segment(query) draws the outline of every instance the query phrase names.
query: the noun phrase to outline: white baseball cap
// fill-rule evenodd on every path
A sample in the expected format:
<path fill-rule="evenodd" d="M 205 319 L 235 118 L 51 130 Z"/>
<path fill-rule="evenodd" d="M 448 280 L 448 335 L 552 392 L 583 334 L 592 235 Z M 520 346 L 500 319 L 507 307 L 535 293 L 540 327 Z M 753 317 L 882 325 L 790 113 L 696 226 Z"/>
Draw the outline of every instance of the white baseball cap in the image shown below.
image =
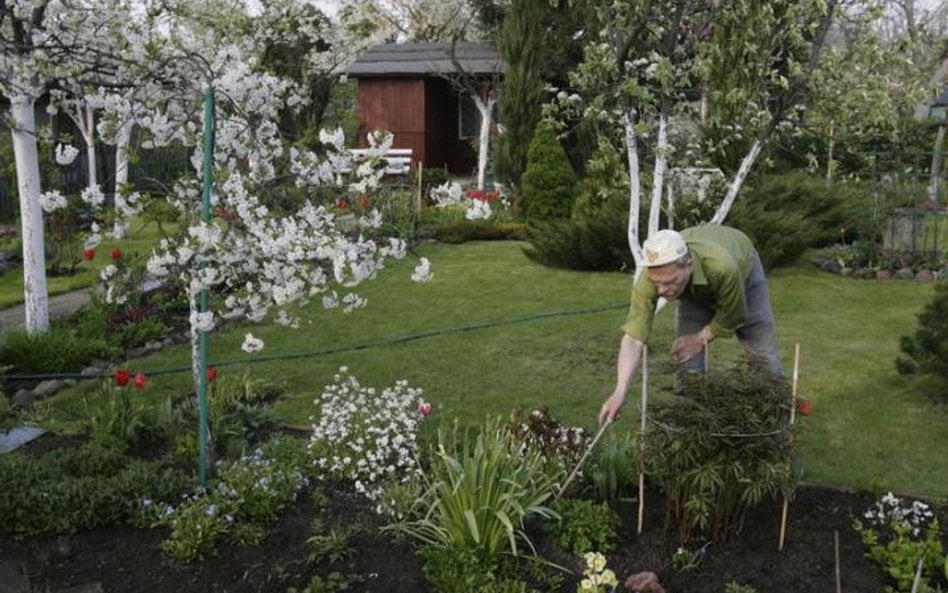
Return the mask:
<path fill-rule="evenodd" d="M 666 265 L 676 261 L 688 253 L 688 249 L 680 234 L 674 230 L 664 229 L 656 232 L 647 238 L 643 244 L 644 262 L 644 267 L 656 267 Z"/>

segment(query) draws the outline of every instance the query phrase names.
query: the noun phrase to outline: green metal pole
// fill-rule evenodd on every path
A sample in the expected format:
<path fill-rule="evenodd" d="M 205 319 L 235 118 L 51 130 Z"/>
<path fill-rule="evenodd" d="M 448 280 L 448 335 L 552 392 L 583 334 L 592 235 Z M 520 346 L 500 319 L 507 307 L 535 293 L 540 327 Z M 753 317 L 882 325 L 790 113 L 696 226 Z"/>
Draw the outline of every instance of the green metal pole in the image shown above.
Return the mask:
<path fill-rule="evenodd" d="M 209 85 L 205 92 L 204 105 L 203 185 L 201 218 L 204 223 L 210 223 L 211 215 L 211 206 L 210 202 L 213 185 L 213 159 L 215 140 L 215 101 L 213 88 Z M 207 370 L 208 355 L 207 332 L 201 331 L 199 335 L 199 367 L 198 371 L 199 399 L 199 480 L 202 487 L 207 485 L 208 443 L 208 387 Z M 207 288 L 201 290 L 199 297 L 199 310 L 203 313 L 209 309 L 209 297 Z M 207 262 L 202 260 L 199 266 L 203 272 Z"/>

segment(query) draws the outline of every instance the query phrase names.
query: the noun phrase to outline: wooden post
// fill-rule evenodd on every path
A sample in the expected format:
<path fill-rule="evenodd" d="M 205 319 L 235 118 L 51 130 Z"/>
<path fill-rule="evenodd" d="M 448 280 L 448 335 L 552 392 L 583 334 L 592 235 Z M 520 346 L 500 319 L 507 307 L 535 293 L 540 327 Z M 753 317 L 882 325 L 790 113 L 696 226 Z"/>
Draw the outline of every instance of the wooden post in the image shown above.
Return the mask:
<path fill-rule="evenodd" d="M 835 575 L 836 593 L 841 593 L 841 578 L 840 561 L 839 538 L 839 531 L 834 529 L 834 545 L 835 567 Z"/>
<path fill-rule="evenodd" d="M 647 392 L 648 382 L 648 360 L 647 355 L 648 349 L 647 345 L 643 345 L 641 365 L 642 372 L 641 403 L 640 438 L 639 444 L 641 457 L 644 448 L 644 443 L 646 427 L 648 396 Z M 640 459 L 639 486 L 639 494 L 638 517 L 637 532 L 640 536 L 643 530 L 644 506 L 645 497 L 644 490 L 644 461 Z"/>
<path fill-rule="evenodd" d="M 796 343 L 795 348 L 791 395 L 791 406 L 788 432 L 789 430 L 788 438 L 790 443 L 792 443 L 792 430 L 795 418 L 799 372 L 800 352 L 800 344 Z M 788 499 L 785 495 L 782 509 L 780 535 L 779 540 L 778 551 L 782 551 L 784 547 L 785 539 L 788 510 Z"/>

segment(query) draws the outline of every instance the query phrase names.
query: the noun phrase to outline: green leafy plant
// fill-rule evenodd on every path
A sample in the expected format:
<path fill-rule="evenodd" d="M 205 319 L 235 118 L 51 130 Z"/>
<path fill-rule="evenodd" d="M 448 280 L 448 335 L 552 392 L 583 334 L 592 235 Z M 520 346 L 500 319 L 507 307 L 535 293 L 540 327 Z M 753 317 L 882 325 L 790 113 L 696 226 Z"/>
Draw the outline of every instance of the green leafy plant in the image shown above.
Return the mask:
<path fill-rule="evenodd" d="M 559 519 L 552 522 L 552 532 L 558 547 L 578 555 L 588 551 L 609 552 L 615 545 L 616 533 L 620 523 L 617 513 L 605 503 L 596 503 L 586 500 L 565 498 L 558 501 L 552 508 L 559 514 Z"/>
<path fill-rule="evenodd" d="M 0 364 L 9 365 L 11 373 L 48 373 L 79 372 L 86 363 L 95 358 L 111 359 L 117 352 L 115 348 L 102 340 L 82 338 L 71 329 L 53 326 L 49 331 L 31 336 L 24 330 L 14 330 L 8 333 L 0 351 Z"/>
<path fill-rule="evenodd" d="M 589 462 L 589 467 L 585 475 L 587 482 L 591 484 L 594 494 L 601 500 L 613 505 L 628 498 L 636 485 L 635 456 L 637 441 L 630 432 L 616 437 L 615 433 L 610 433 L 604 437 Z"/>
<path fill-rule="evenodd" d="M 541 122 L 536 128 L 527 152 L 527 165 L 521 179 L 521 211 L 527 220 L 533 221 L 569 218 L 576 189 L 577 178 L 551 122 Z"/>
<path fill-rule="evenodd" d="M 82 423 L 91 432 L 93 441 L 102 445 L 124 450 L 137 444 L 144 433 L 148 414 L 146 404 L 135 400 L 135 393 L 129 385 L 119 386 L 111 378 L 101 382 L 97 392 L 82 401 L 85 409 Z"/>
<path fill-rule="evenodd" d="M 475 551 L 489 558 L 504 554 L 518 555 L 524 544 L 532 550 L 532 544 L 524 528 L 524 521 L 532 516 L 551 517 L 556 515 L 545 505 L 554 492 L 554 479 L 543 471 L 544 461 L 538 452 L 528 450 L 521 453 L 516 446 L 508 427 L 497 419 L 488 419 L 475 436 L 471 430 L 460 431 L 456 422 L 452 431 L 439 431 L 437 449 L 433 451 L 430 467 L 424 474 L 425 491 L 419 501 L 424 514 L 423 519 L 405 524 L 404 531 L 427 545 Z"/>
<path fill-rule="evenodd" d="M 605 557 L 600 553 L 588 552 L 583 555 L 585 566 L 583 576 L 577 589 L 577 593 L 615 593 L 618 589 L 619 584 L 614 572 L 606 567 L 607 563 Z"/>
<path fill-rule="evenodd" d="M 895 585 L 886 587 L 887 593 L 905 593 L 912 591 L 919 593 L 941 592 L 948 583 L 948 576 L 945 572 L 947 559 L 940 538 L 940 525 L 931 508 L 926 502 L 916 501 L 909 503 L 888 492 L 866 512 L 861 519 L 855 519 L 853 526 L 869 549 L 867 556 L 882 568 Z M 912 588 L 920 562 L 922 570 L 917 589 Z"/>
<path fill-rule="evenodd" d="M 725 585 L 724 593 L 757 593 L 757 589 L 752 586 L 745 584 L 738 583 L 737 581 L 730 581 Z"/>
<path fill-rule="evenodd" d="M 287 593 L 336 593 L 349 590 L 363 581 L 362 576 L 345 574 L 338 572 L 332 572 L 324 577 L 319 575 L 315 575 L 304 589 L 298 590 L 292 587 L 287 590 Z"/>
<path fill-rule="evenodd" d="M 781 493 L 790 497 L 794 481 L 793 449 L 787 435 L 790 395 L 786 381 L 751 365 L 753 369 L 682 376 L 676 396 L 667 402 L 656 402 L 651 415 L 652 422 L 645 436 L 641 454 L 646 473 L 660 484 L 667 494 L 670 515 L 676 519 L 682 541 L 687 543 L 700 534 L 713 541 L 722 541 L 741 528 L 747 510 L 767 497 Z"/>
<path fill-rule="evenodd" d="M 425 546 L 420 553 L 424 559 L 424 571 L 434 590 L 440 593 L 527 593 L 528 589 L 524 581 L 516 577 L 517 568 L 511 557 L 487 556 L 480 550 L 439 546 Z"/>
<path fill-rule="evenodd" d="M 676 571 L 681 572 L 691 570 L 698 567 L 705 556 L 708 544 L 694 550 L 690 550 L 684 547 L 678 547 L 672 555 L 668 564 Z"/>
<path fill-rule="evenodd" d="M 352 558 L 356 552 L 351 544 L 351 540 L 356 531 L 353 527 L 331 528 L 328 532 L 322 533 L 321 525 L 314 525 L 316 533 L 309 537 L 306 541 L 309 548 L 308 559 L 310 563 L 338 563 Z"/>

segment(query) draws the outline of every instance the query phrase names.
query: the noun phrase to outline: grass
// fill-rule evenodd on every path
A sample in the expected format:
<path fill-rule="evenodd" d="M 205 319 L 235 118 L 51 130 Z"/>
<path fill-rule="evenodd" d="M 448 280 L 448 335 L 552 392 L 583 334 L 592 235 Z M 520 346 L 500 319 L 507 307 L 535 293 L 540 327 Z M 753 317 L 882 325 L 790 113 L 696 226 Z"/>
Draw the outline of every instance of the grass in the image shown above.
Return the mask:
<path fill-rule="evenodd" d="M 290 331 L 276 326 L 238 327 L 211 335 L 211 360 L 217 362 L 222 378 L 244 373 L 284 384 L 287 393 L 272 410 L 279 419 L 293 425 L 308 426 L 313 400 L 342 364 L 365 385 L 385 387 L 402 378 L 423 389 L 436 410 L 429 419 L 478 421 L 491 414 L 508 415 L 513 407 L 548 406 L 554 417 L 592 429 L 600 404 L 613 387 L 615 355 L 626 310 L 631 277 L 617 273 L 582 273 L 544 268 L 527 260 L 517 243 L 470 243 L 459 246 L 425 245 L 418 252 L 431 260 L 435 279 L 424 286 L 410 283 L 411 261 L 397 263 L 359 292 L 369 300 L 368 308 L 349 314 L 312 307 L 305 311 L 302 328 Z M 906 282 L 859 281 L 818 272 L 805 267 L 775 271 L 770 280 L 782 354 L 789 373 L 794 343 L 801 343 L 800 392 L 813 402 L 813 411 L 799 435 L 805 481 L 865 490 L 948 497 L 948 468 L 942 456 L 948 448 L 948 431 L 943 430 L 947 409 L 924 395 L 925 380 L 897 375 L 894 365 L 899 336 L 915 330 L 915 315 L 932 297 L 932 286 Z M 131 363 L 132 371 L 152 374 L 146 397 L 181 394 L 189 390 L 189 373 L 159 374 L 189 365 L 188 347 L 177 347 Z M 668 350 L 672 335 L 672 312 L 659 314 L 651 347 L 652 395 L 661 397 L 670 383 Z M 55 426 L 69 426 L 82 409 L 81 401 L 94 387 L 84 384 L 53 399 L 40 413 Z M 727 365 L 741 355 L 736 340 L 721 340 L 712 346 L 711 365 Z M 238 349 L 244 333 L 250 331 L 266 341 L 266 349 L 254 359 Z M 637 386 L 617 430 L 636 430 Z M 419 339 L 392 341 L 428 333 Z"/>
<path fill-rule="evenodd" d="M 130 226 L 129 236 L 123 240 L 105 239 L 96 249 L 96 258 L 91 261 L 82 260 L 77 266 L 77 272 L 70 276 L 47 277 L 48 294 L 52 296 L 93 286 L 101 269 L 110 262 L 110 252 L 115 247 L 120 247 L 124 257 L 146 256 L 161 236 L 155 223 L 147 224 L 135 218 Z M 23 272 L 21 267 L 3 276 L 0 282 L 0 309 L 7 309 L 24 303 Z M 165 232 L 173 232 L 173 225 L 165 223 Z M 16 246 L 17 251 L 22 249 L 17 241 Z"/>

